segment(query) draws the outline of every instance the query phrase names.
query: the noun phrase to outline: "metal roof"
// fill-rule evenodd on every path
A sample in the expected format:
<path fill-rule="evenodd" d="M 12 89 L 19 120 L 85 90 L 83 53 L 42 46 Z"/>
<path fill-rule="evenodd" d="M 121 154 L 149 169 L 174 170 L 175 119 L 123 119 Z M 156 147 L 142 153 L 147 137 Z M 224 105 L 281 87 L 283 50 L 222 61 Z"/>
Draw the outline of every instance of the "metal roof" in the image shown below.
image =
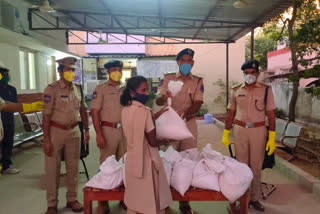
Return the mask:
<path fill-rule="evenodd" d="M 175 38 L 196 39 L 223 42 L 233 42 L 249 32 L 254 28 L 262 25 L 273 17 L 279 14 L 292 5 L 293 0 L 244 0 L 249 4 L 244 8 L 236 8 L 232 5 L 236 0 L 89 0 L 50 0 L 52 7 L 58 12 L 54 13 L 45 13 L 35 9 L 30 10 L 29 15 L 30 29 L 35 30 L 72 30 L 95 31 L 102 31 L 108 33 L 122 33 L 130 35 L 138 35 Z M 36 0 L 26 0 L 33 4 Z"/>

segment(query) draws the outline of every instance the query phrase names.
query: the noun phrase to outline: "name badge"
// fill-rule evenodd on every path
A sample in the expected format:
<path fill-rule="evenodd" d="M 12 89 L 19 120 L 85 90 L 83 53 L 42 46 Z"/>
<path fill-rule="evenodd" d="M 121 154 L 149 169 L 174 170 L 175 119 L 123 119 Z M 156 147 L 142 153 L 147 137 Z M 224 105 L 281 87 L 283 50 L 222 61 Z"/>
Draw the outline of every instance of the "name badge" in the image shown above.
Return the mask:
<path fill-rule="evenodd" d="M 238 95 L 238 97 L 246 97 L 246 95 Z"/>

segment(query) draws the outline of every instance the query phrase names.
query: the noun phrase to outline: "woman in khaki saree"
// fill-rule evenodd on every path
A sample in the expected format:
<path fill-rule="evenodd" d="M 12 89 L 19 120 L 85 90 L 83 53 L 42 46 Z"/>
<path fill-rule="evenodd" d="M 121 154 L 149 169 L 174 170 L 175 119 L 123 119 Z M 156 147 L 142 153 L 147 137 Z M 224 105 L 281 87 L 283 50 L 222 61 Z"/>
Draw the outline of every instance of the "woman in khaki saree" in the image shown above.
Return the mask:
<path fill-rule="evenodd" d="M 125 196 L 124 201 L 128 209 L 126 213 L 131 214 L 141 213 L 146 214 L 165 214 L 165 208 L 168 207 L 172 200 L 170 189 L 166 177 L 162 161 L 159 155 L 158 148 L 159 143 L 156 139 L 156 135 L 154 122 L 151 110 L 144 105 L 148 98 L 148 87 L 147 80 L 141 76 L 135 76 L 128 80 L 126 88 L 121 97 L 121 104 L 125 107 L 122 112 L 122 124 L 125 136 L 127 140 L 127 154 L 125 162 Z"/>

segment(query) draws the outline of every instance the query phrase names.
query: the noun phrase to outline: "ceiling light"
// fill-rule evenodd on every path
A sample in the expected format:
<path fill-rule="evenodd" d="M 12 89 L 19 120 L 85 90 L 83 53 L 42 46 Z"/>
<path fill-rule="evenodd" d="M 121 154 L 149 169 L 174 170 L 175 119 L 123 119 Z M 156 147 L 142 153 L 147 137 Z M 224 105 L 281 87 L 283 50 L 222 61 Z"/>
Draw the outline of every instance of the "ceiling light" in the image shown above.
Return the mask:
<path fill-rule="evenodd" d="M 236 0 L 233 5 L 235 8 L 246 8 L 248 5 L 248 3 L 244 0 Z"/>
<path fill-rule="evenodd" d="M 49 0 L 44 0 L 42 5 L 39 7 L 40 11 L 45 12 L 50 12 L 48 13 L 52 12 L 56 12 L 55 11 L 50 5 L 50 4 Z"/>

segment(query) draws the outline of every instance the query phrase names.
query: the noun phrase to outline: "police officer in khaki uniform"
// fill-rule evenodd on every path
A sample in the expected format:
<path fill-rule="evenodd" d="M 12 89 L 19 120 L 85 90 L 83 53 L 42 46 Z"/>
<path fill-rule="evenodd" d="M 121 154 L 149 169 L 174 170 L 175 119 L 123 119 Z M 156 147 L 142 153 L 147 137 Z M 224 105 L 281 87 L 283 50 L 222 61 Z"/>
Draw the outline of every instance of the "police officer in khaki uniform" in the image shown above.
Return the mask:
<path fill-rule="evenodd" d="M 112 155 L 115 155 L 118 161 L 124 154 L 126 150 L 125 138 L 124 140 L 121 124 L 121 112 L 123 108 L 120 102 L 120 97 L 123 92 L 125 85 L 121 83 L 123 63 L 117 60 L 109 60 L 104 66 L 108 73 L 109 77 L 108 81 L 104 83 L 97 86 L 93 94 L 91 107 L 92 117 L 93 122 L 96 133 L 96 139 L 97 145 L 100 149 L 100 165 L 107 158 Z M 100 211 L 104 213 L 109 213 L 109 207 L 107 202 L 101 202 L 100 207 L 105 211 Z M 120 205 L 125 208 L 124 202 L 120 202 Z"/>
<path fill-rule="evenodd" d="M 274 99 L 271 87 L 257 81 L 259 74 L 259 62 L 255 60 L 250 60 L 242 65 L 241 70 L 243 70 L 245 82 L 241 84 L 234 86 L 232 90 L 232 95 L 229 103 L 226 123 L 223 135 L 222 142 L 227 148 L 230 144 L 228 137 L 230 130 L 234 123 L 233 131 L 235 139 L 235 147 L 237 160 L 246 164 L 250 167 L 253 173 L 254 177 L 251 188 L 251 199 L 249 205 L 260 211 L 264 211 L 264 206 L 259 201 L 261 194 L 261 171 L 265 153 L 266 150 L 270 156 L 275 150 L 275 113 L 274 115 L 275 106 Z M 267 129 L 266 128 L 266 117 L 267 115 L 269 130 L 269 139 L 266 146 Z M 229 212 L 234 212 L 236 211 L 234 203 L 229 210 Z M 266 106 L 264 99 L 267 91 L 267 95 Z"/>
<path fill-rule="evenodd" d="M 176 149 L 179 151 L 183 151 L 188 149 L 197 148 L 197 126 L 196 122 L 195 115 L 199 110 L 203 102 L 203 97 L 204 87 L 202 78 L 196 76 L 191 73 L 191 70 L 194 64 L 193 55 L 194 57 L 194 51 L 188 48 L 179 52 L 176 57 L 176 60 L 179 67 L 179 71 L 175 73 L 168 73 L 164 75 L 163 81 L 161 84 L 159 94 L 156 103 L 161 106 L 166 102 L 168 97 L 172 97 L 172 103 L 171 107 L 184 119 L 186 119 L 186 123 L 188 128 L 193 135 L 195 139 L 187 139 L 180 142 L 179 143 Z M 182 81 L 183 85 L 181 91 L 175 96 L 173 98 L 168 90 L 168 85 L 170 81 Z M 180 202 L 180 209 L 182 213 L 187 214 L 192 213 L 192 210 L 187 202 Z"/>
<path fill-rule="evenodd" d="M 83 206 L 77 200 L 77 195 L 78 173 L 80 153 L 80 131 L 78 127 L 79 113 L 85 130 L 85 143 L 88 144 L 90 137 L 89 133 L 87 108 L 80 90 L 80 86 L 73 83 L 76 58 L 72 57 L 68 57 L 57 61 L 59 64 L 58 71 L 60 76 L 59 80 L 49 85 L 44 92 L 43 99 L 45 104 L 43 112 L 43 121 L 44 143 L 47 201 L 48 208 L 46 214 L 57 214 L 59 179 L 60 181 L 61 152 L 64 151 L 67 175 L 67 208 L 71 208 L 73 212 L 83 212 Z"/>

